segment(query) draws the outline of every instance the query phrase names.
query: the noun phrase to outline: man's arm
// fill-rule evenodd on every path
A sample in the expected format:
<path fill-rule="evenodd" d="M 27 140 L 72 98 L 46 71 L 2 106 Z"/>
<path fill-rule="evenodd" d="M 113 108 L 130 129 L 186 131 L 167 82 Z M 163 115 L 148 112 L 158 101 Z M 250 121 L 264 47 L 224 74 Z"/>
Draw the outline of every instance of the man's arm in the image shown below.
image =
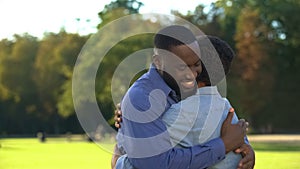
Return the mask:
<path fill-rule="evenodd" d="M 224 145 L 221 139 L 217 138 L 205 144 L 192 147 L 188 148 L 173 148 L 165 152 L 155 156 L 144 158 L 129 158 L 129 160 L 136 168 L 143 169 L 151 169 L 155 168 L 166 169 L 174 169 L 172 168 L 185 169 L 189 168 L 191 169 L 208 168 L 206 167 L 211 166 L 216 163 L 225 158 L 225 150 Z"/>
<path fill-rule="evenodd" d="M 129 160 L 136 168 L 146 169 L 155 168 L 180 168 L 184 169 L 189 168 L 206 168 L 224 159 L 225 153 L 233 150 L 242 145 L 244 140 L 243 139 L 245 135 L 245 124 L 241 123 L 237 124 L 230 124 L 233 116 L 233 112 L 230 112 L 222 127 L 222 137 L 210 141 L 205 144 L 183 149 L 181 148 L 172 148 L 169 137 L 155 137 L 156 136 L 166 131 L 166 127 L 160 118 L 157 119 L 148 123 L 136 123 L 124 118 L 122 128 L 127 134 L 125 135 L 137 138 L 137 140 L 141 139 L 143 144 L 139 145 L 139 143 L 134 140 L 128 141 L 126 145 L 133 145 L 132 147 L 128 146 L 126 151 L 128 152 Z M 147 138 L 155 138 L 155 141 L 147 142 Z M 149 135 L 149 131 L 154 132 L 155 135 Z M 160 152 L 155 150 L 164 150 L 165 147 L 170 148 Z M 153 151 L 153 155 L 149 155 L 149 151 Z M 142 157 L 134 156 L 140 153 Z"/>
<path fill-rule="evenodd" d="M 237 153 L 241 154 L 243 158 L 240 161 L 237 169 L 253 169 L 255 164 L 255 153 L 248 140 L 247 136 L 245 136 L 245 142 L 242 146 L 235 150 L 233 151 L 236 153 Z M 246 123 L 248 125 L 249 125 L 247 121 Z M 244 119 L 241 120 L 245 121 Z"/>
<path fill-rule="evenodd" d="M 235 150 L 233 151 L 236 153 L 241 154 L 243 158 L 240 161 L 237 169 L 253 169 L 255 164 L 255 153 L 253 149 L 249 143 L 247 136 L 245 136 L 245 142 L 242 146 Z M 232 121 L 233 124 L 238 122 L 239 121 L 237 116 L 235 113 Z M 232 107 L 231 106 L 228 100 L 225 98 L 228 104 L 228 107 Z M 248 122 L 245 122 L 247 126 L 249 125 Z M 246 120 L 242 119 L 240 120 L 244 121 Z"/>
<path fill-rule="evenodd" d="M 253 168 L 254 166 L 255 161 L 254 152 L 251 146 L 247 144 L 245 144 L 240 148 L 235 150 L 236 153 L 239 153 L 243 151 L 246 153 L 242 153 L 243 157 L 244 157 L 239 164 L 240 169 L 241 167 L 244 168 L 250 166 Z M 120 108 L 120 104 L 119 103 L 116 107 L 115 114 L 115 126 L 116 128 L 120 128 L 121 127 L 122 117 L 122 113 Z M 207 142 L 202 148 L 199 149 L 206 151 L 205 147 L 206 148 L 215 146 L 214 145 L 214 143 Z M 237 123 L 238 121 L 236 114 L 234 114 L 234 116 L 232 120 L 232 122 Z M 115 160 L 114 163 L 116 162 L 116 158 L 117 157 L 113 156 L 112 163 L 114 159 Z M 214 148 L 218 149 L 218 145 Z M 233 111 L 233 110 L 234 109 L 230 110 Z M 207 154 L 209 154 L 208 151 Z M 111 164 L 114 165 L 116 164 Z M 205 165 L 204 163 L 203 165 Z"/>
<path fill-rule="evenodd" d="M 255 153 L 252 147 L 250 146 L 252 145 L 247 144 L 243 144 L 241 147 L 235 150 L 235 153 L 240 153 L 243 157 L 241 161 L 239 162 L 238 169 L 253 169 L 255 165 Z"/>

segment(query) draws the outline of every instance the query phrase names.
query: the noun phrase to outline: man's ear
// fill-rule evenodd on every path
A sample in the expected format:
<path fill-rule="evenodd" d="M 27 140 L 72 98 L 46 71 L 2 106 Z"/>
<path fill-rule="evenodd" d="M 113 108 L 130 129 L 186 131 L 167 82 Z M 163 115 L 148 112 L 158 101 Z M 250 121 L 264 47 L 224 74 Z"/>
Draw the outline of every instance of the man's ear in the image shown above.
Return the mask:
<path fill-rule="evenodd" d="M 157 69 L 162 70 L 162 63 L 163 65 L 162 61 L 162 57 L 158 55 L 153 55 L 152 59 L 154 64 L 155 65 Z"/>

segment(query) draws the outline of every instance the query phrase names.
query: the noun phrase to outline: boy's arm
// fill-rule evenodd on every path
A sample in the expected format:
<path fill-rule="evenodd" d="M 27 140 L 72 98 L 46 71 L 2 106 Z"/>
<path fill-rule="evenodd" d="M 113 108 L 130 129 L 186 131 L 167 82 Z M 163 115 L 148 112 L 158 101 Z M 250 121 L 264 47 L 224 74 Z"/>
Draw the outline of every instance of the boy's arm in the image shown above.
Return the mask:
<path fill-rule="evenodd" d="M 115 166 L 117 161 L 121 154 L 121 153 L 118 148 L 117 143 L 114 148 L 114 152 L 111 160 L 111 169 L 115 169 Z"/>

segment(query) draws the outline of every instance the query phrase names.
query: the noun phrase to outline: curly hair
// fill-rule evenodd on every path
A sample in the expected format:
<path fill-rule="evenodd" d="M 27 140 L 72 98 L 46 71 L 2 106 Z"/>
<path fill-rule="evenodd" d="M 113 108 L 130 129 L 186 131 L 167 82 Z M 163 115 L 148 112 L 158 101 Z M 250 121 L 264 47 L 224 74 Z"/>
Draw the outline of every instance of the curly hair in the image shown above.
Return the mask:
<path fill-rule="evenodd" d="M 197 81 L 199 81 L 204 82 L 206 86 L 216 85 L 217 84 L 222 80 L 223 80 L 228 73 L 231 65 L 231 63 L 235 55 L 234 51 L 233 50 L 228 43 L 215 36 L 207 35 L 208 36 L 203 36 L 198 38 L 198 42 L 200 46 L 202 60 L 206 57 L 206 59 L 208 59 L 214 55 L 218 54 L 220 60 L 222 64 L 223 69 L 219 69 L 217 68 L 218 64 L 214 64 L 212 65 L 216 67 L 213 67 L 209 73 L 204 63 L 202 62 L 202 70 L 201 74 L 197 77 Z"/>

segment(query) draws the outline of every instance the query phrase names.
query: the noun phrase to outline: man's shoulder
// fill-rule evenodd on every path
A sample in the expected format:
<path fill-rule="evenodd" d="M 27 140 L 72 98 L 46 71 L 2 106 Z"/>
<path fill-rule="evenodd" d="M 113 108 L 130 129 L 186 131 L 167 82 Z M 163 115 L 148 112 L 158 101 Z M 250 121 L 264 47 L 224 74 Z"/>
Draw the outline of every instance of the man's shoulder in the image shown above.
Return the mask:
<path fill-rule="evenodd" d="M 155 107 L 164 107 L 160 109 L 165 108 L 167 100 L 168 95 L 166 95 L 164 91 L 161 89 L 148 84 L 152 82 L 147 83 L 147 79 L 145 82 L 142 78 L 128 90 L 123 99 L 122 102 L 126 104 L 130 103 L 132 106 L 141 111 L 145 111 Z"/>
<path fill-rule="evenodd" d="M 227 108 L 231 108 L 232 106 L 229 100 L 227 99 L 229 98 L 223 97 L 222 98 L 224 101 Z"/>
<path fill-rule="evenodd" d="M 168 95 L 171 91 L 171 89 L 164 81 L 155 70 L 151 70 L 145 74 L 135 82 L 133 84 L 129 89 L 127 92 L 127 94 L 129 94 L 131 98 L 143 99 L 151 97 L 161 97 L 161 95 L 165 95 L 164 96 Z M 159 98 L 159 100 L 163 99 L 164 97 L 163 98 Z"/>
<path fill-rule="evenodd" d="M 150 79 L 148 78 L 141 78 L 139 79 L 135 82 L 134 83 L 129 89 L 127 92 L 127 94 L 130 94 L 130 96 L 137 97 L 135 96 L 140 97 L 144 97 L 148 95 L 149 95 L 149 94 L 153 89 L 153 85 L 150 83 L 152 83 Z"/>

